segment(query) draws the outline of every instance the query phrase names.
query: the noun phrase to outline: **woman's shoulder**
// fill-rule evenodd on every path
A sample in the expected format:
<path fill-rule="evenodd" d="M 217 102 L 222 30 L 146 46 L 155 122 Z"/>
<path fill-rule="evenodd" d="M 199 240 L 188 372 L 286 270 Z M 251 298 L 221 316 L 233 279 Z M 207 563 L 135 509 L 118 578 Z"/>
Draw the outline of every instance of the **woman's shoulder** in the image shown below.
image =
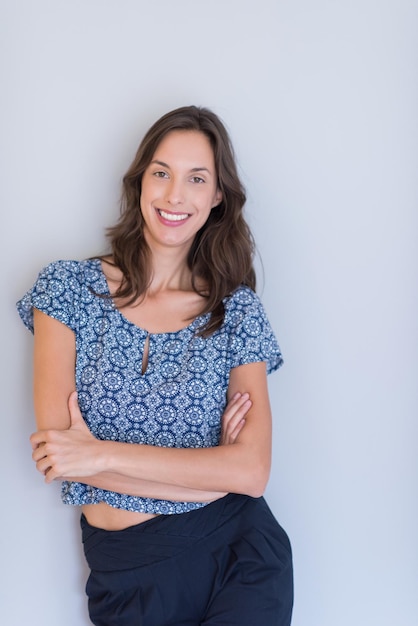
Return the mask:
<path fill-rule="evenodd" d="M 62 259 L 53 261 L 44 266 L 39 273 L 39 280 L 45 279 L 55 281 L 56 283 L 86 285 L 91 286 L 102 278 L 103 274 L 101 268 L 100 260 L 95 258 L 80 260 L 66 260 Z"/>
<path fill-rule="evenodd" d="M 231 295 L 226 298 L 224 302 L 225 308 L 226 310 L 241 309 L 245 309 L 249 307 L 257 306 L 261 306 L 261 302 L 259 297 L 254 290 L 249 287 L 245 285 L 240 285 L 233 291 Z"/>
<path fill-rule="evenodd" d="M 232 367 L 264 360 L 267 364 L 267 374 L 279 368 L 283 362 L 281 351 L 276 337 L 259 296 L 249 286 L 239 286 L 231 295 L 225 306 L 225 327 L 232 336 L 231 346 L 232 352 Z"/>
<path fill-rule="evenodd" d="M 241 285 L 233 291 L 231 295 L 224 300 L 225 314 L 225 318 L 224 322 L 227 328 L 230 326 L 235 327 L 240 324 L 246 319 L 253 318 L 264 319 L 266 316 L 264 308 L 260 299 L 254 290 L 249 287 L 244 285 Z"/>
<path fill-rule="evenodd" d="M 33 309 L 35 308 L 62 322 L 74 330 L 76 329 L 80 303 L 91 299 L 90 291 L 100 278 L 100 264 L 93 260 L 78 261 L 74 260 L 57 260 L 49 263 L 41 269 L 33 285 L 16 304 L 19 315 L 27 328 L 33 332 Z"/>

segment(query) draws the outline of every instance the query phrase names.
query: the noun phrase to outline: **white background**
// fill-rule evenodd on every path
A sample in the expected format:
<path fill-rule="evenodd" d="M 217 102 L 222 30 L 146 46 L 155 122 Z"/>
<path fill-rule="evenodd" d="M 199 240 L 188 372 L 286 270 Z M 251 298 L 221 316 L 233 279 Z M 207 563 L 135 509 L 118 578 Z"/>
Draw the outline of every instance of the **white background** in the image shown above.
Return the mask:
<path fill-rule="evenodd" d="M 71 626 L 89 624 L 83 590 L 87 573 L 79 540 L 78 511 L 60 504 L 58 484 L 46 487 L 31 462 L 28 438 L 34 427 L 31 399 L 31 335 L 21 324 L 13 306 L 47 262 L 60 258 L 81 258 L 104 251 L 104 228 L 116 221 L 121 178 L 130 163 L 142 134 L 155 119 L 172 108 L 190 103 L 212 107 L 229 127 L 248 194 L 247 216 L 255 234 L 264 267 L 259 290 L 284 352 L 285 367 L 269 379 L 274 416 L 274 464 L 266 497 L 292 539 L 295 570 L 295 605 L 293 626 L 416 626 L 418 617 L 417 464 L 417 233 L 418 167 L 417 2 L 405 0 L 209 0 L 200 3 L 193 0 L 1 0 L 1 194 L 2 314 L 1 561 L 0 611 L 2 623 L 12 626 Z"/>

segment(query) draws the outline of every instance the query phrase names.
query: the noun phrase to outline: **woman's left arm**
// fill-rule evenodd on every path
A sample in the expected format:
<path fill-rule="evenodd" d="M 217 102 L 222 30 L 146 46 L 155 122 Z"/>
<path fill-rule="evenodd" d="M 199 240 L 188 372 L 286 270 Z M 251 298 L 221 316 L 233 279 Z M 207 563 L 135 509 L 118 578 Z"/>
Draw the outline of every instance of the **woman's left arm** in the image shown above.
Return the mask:
<path fill-rule="evenodd" d="M 238 393 L 249 393 L 252 404 L 245 417 L 245 427 L 241 429 L 234 444 L 209 448 L 189 449 L 167 448 L 144 445 L 134 445 L 118 442 L 96 440 L 84 426 L 76 422 L 66 431 L 39 431 L 32 436 L 32 444 L 39 471 L 48 469 L 46 480 L 75 478 L 87 484 L 95 484 L 94 476 L 104 472 L 110 472 L 133 478 L 175 485 L 181 487 L 211 491 L 241 493 L 256 497 L 263 494 L 269 477 L 271 460 L 271 412 L 268 394 L 266 368 L 264 361 L 239 366 L 231 370 L 228 391 L 228 400 Z"/>

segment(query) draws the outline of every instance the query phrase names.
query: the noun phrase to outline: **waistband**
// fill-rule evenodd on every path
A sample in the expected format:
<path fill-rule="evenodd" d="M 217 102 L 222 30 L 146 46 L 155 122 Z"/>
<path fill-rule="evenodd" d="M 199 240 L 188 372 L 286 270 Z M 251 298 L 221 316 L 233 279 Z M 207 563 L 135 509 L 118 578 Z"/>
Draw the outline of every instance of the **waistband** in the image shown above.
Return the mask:
<path fill-rule="evenodd" d="M 229 494 L 204 507 L 178 515 L 159 515 L 146 521 L 122 530 L 112 531 L 101 529 L 90 525 L 83 514 L 81 518 L 82 538 L 85 556 L 90 569 L 98 571 L 120 571 L 145 566 L 175 556 L 198 541 L 220 530 L 226 523 L 237 527 L 251 524 L 250 509 L 262 506 L 269 510 L 263 498 L 252 498 L 248 496 L 236 494 Z"/>

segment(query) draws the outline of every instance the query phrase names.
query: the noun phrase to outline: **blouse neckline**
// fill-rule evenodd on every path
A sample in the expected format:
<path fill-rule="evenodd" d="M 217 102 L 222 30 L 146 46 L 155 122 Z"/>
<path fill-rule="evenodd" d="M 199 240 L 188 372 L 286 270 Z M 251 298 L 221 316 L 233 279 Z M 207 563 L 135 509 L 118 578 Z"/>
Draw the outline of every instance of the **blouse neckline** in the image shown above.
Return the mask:
<path fill-rule="evenodd" d="M 189 324 L 175 331 L 163 332 L 151 332 L 128 319 L 119 309 L 116 305 L 110 291 L 106 276 L 103 270 L 101 259 L 97 258 L 91 260 L 95 265 L 100 275 L 102 288 L 101 293 L 106 296 L 106 302 L 110 303 L 113 311 L 127 324 L 140 332 L 146 336 L 153 337 L 175 337 L 186 333 L 193 332 L 209 320 L 209 313 L 196 316 Z"/>

